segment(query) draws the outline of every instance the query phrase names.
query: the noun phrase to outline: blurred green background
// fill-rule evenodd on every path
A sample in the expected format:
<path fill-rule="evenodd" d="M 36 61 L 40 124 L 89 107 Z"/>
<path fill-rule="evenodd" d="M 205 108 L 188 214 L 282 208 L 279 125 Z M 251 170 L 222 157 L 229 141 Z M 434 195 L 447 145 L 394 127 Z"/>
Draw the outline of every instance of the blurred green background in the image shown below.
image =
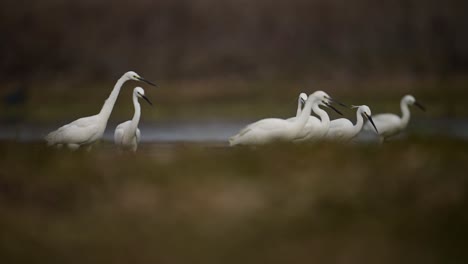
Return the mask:
<path fill-rule="evenodd" d="M 151 1 L 145 0 L 62 1 L 48 0 L 19 3 L 12 0 L 5 0 L 0 3 L 0 30 L 2 34 L 0 45 L 0 93 L 4 98 L 19 91 L 27 95 L 23 114 L 30 120 L 55 121 L 96 113 L 116 81 L 125 71 L 134 70 L 147 79 L 157 81 L 159 89 L 146 88 L 158 107 L 144 113 L 148 120 L 208 118 L 241 119 L 254 116 L 286 116 L 294 114 L 295 98 L 300 91 L 311 93 L 319 88 L 354 104 L 367 104 L 379 111 L 397 111 L 399 100 L 403 94 L 411 93 L 431 107 L 430 115 L 442 117 L 464 116 L 466 112 L 462 98 L 467 96 L 468 66 L 467 2 L 455 0 L 444 1 L 422 0 L 377 1 L 363 0 L 341 1 L 315 0 L 267 1 L 221 0 L 167 0 Z M 130 99 L 131 88 L 125 88 L 118 103 L 112 120 L 120 120 L 131 115 L 132 107 Z M 5 108 L 2 116 L 17 110 Z M 141 84 L 129 83 L 130 87 Z"/>
<path fill-rule="evenodd" d="M 418 132 L 383 145 L 318 143 L 313 145 L 278 145 L 255 149 L 227 148 L 211 142 L 143 142 L 135 154 L 118 154 L 114 145 L 103 141 L 90 152 L 48 149 L 43 142 L 0 140 L 0 263 L 388 263 L 468 263 L 466 251 L 468 232 L 468 145 L 466 139 L 468 64 L 468 1 L 402 0 L 291 0 L 287 1 L 247 0 L 133 0 L 68 1 L 54 0 L 31 1 L 1 0 L 0 5 L 0 132 L 12 127 L 8 121 L 27 124 L 15 128 L 27 137 L 43 128 L 97 113 L 117 80 L 125 71 L 132 70 L 158 84 L 158 88 L 146 87 L 146 93 L 156 106 L 143 105 L 142 123 L 173 120 L 178 124 L 210 120 L 238 123 L 265 117 L 289 117 L 295 114 L 298 93 L 322 90 L 348 104 L 368 104 L 374 113 L 386 111 L 399 112 L 399 99 L 409 92 L 428 107 L 427 113 L 415 112 L 411 125 L 417 126 L 417 119 L 450 121 L 457 118 L 452 132 L 444 135 L 421 133 L 435 124 L 446 130 L 445 122 L 420 124 Z M 141 83 L 127 82 L 110 119 L 114 123 L 129 119 L 133 112 L 130 96 L 133 87 Z M 353 110 L 346 110 L 346 117 L 354 117 Z"/>

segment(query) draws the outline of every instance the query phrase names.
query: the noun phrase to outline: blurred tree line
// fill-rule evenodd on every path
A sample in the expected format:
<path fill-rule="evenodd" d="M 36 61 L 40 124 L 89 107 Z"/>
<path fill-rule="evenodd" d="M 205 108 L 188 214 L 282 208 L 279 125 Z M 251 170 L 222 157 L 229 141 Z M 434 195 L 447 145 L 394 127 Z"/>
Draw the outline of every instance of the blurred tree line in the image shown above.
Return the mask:
<path fill-rule="evenodd" d="M 130 69 L 164 80 L 184 80 L 214 78 L 275 79 L 334 78 L 338 76 L 351 76 L 359 78 L 405 75 L 419 77 L 431 76 L 441 80 L 457 76 L 465 76 L 468 72 L 468 19 L 466 15 L 468 1 L 456 0 L 441 1 L 431 0 L 291 0 L 287 1 L 251 0 L 125 0 L 73 1 L 49 0 L 33 1 L 3 0 L 0 4 L 0 55 L 0 70 L 3 82 L 15 79 L 49 80 L 53 78 L 99 80 L 116 77 Z"/>

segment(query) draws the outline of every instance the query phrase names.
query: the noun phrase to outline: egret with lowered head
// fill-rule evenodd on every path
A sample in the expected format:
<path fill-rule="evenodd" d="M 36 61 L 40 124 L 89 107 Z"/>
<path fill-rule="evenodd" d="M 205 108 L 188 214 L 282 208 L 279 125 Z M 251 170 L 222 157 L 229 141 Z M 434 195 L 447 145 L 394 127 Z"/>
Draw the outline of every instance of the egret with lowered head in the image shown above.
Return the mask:
<path fill-rule="evenodd" d="M 410 118 L 410 114 L 409 105 L 415 105 L 423 111 L 425 111 L 425 107 L 418 103 L 415 98 L 411 95 L 405 95 L 401 100 L 400 105 L 402 113 L 402 117 L 394 114 L 388 113 L 375 115 L 373 118 L 375 125 L 378 129 L 379 133 L 380 141 L 383 142 L 388 138 L 392 136 L 396 135 L 405 129 L 409 122 Z M 363 129 L 368 131 L 373 129 L 367 121 Z"/>
<path fill-rule="evenodd" d="M 359 106 L 352 106 L 352 108 L 357 108 L 356 117 L 356 124 L 354 124 L 349 120 L 345 118 L 341 118 L 337 119 L 331 121 L 329 128 L 325 137 L 328 139 L 337 141 L 346 142 L 351 140 L 358 135 L 362 128 L 364 123 L 363 116 L 367 118 L 372 125 L 376 132 L 378 133 L 377 127 L 375 125 L 371 116 L 371 111 L 369 107 L 365 105 Z"/>
<path fill-rule="evenodd" d="M 117 126 L 114 135 L 114 140 L 115 144 L 119 145 L 123 150 L 130 150 L 134 152 L 136 151 L 141 135 L 138 125 L 140 119 L 141 113 L 141 108 L 137 98 L 142 98 L 152 105 L 151 101 L 146 97 L 143 88 L 139 87 L 136 87 L 133 92 L 133 96 L 134 114 L 133 119 L 122 123 Z"/>
<path fill-rule="evenodd" d="M 129 71 L 120 78 L 115 85 L 110 95 L 106 100 L 100 112 L 96 115 L 91 116 L 78 119 L 48 134 L 45 139 L 50 147 L 54 145 L 59 146 L 65 145 L 70 149 L 75 150 L 82 146 L 88 146 L 89 150 L 94 142 L 102 138 L 109 118 L 121 89 L 124 83 L 129 80 L 141 81 L 154 86 L 156 85 L 146 80 L 133 71 Z"/>

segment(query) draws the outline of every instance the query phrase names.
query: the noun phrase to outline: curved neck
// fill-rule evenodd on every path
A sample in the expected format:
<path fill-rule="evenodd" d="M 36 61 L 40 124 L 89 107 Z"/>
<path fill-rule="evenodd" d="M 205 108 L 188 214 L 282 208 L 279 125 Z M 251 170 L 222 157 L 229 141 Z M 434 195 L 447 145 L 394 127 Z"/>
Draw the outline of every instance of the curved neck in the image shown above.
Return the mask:
<path fill-rule="evenodd" d="M 318 115 L 320 117 L 322 125 L 329 126 L 330 122 L 329 116 L 328 116 L 327 112 L 320 108 L 319 105 L 320 104 L 314 104 L 313 109 L 314 113 Z"/>
<path fill-rule="evenodd" d="M 406 103 L 402 100 L 400 104 L 402 113 L 401 124 L 402 127 L 406 127 L 410 119 L 410 111 L 407 103 Z"/>
<path fill-rule="evenodd" d="M 130 124 L 130 127 L 132 131 L 136 131 L 140 118 L 141 112 L 141 108 L 136 94 L 133 94 L 133 98 L 134 110 L 135 112 Z"/>
<path fill-rule="evenodd" d="M 358 109 L 356 113 L 356 123 L 353 127 L 352 132 L 354 135 L 357 135 L 362 129 L 364 122 L 363 117 L 361 111 Z"/>
<path fill-rule="evenodd" d="M 118 96 L 120 92 L 121 87 L 122 87 L 126 80 L 122 76 L 117 82 L 114 87 L 110 95 L 105 101 L 103 106 L 99 114 L 102 117 L 106 120 L 108 120 L 110 115 L 112 111 Z"/>
<path fill-rule="evenodd" d="M 301 106 L 302 108 L 301 97 L 299 97 L 298 102 L 297 110 L 296 114 L 296 118 L 298 118 L 300 115 L 302 111 Z"/>
<path fill-rule="evenodd" d="M 303 129 L 307 122 L 310 116 L 312 108 L 319 104 L 317 99 L 313 97 L 309 97 L 309 99 L 307 100 L 305 105 L 300 114 L 293 123 L 293 131 L 297 132 L 298 133 Z"/>

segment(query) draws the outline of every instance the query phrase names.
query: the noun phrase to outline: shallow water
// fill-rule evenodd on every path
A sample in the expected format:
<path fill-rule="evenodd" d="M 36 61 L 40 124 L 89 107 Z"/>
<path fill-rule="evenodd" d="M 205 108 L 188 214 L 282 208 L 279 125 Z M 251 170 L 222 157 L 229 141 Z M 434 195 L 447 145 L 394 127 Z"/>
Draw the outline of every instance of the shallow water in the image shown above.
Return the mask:
<path fill-rule="evenodd" d="M 238 132 L 239 130 L 252 121 L 222 121 L 156 122 L 141 123 L 139 127 L 142 135 L 142 142 L 175 142 L 179 141 L 194 142 L 227 142 L 228 138 Z M 468 140 L 468 119 L 416 119 L 411 121 L 406 134 L 421 136 L 435 137 L 439 136 L 448 138 Z M 22 142 L 39 141 L 49 132 L 59 127 L 64 124 L 44 124 L 32 123 L 8 124 L 4 123 L 0 125 L 0 140 L 17 140 Z M 117 124 L 109 123 L 103 140 L 109 141 L 113 141 L 113 131 Z M 357 138 L 358 141 L 372 141 L 377 140 L 376 135 L 371 133 L 361 133 Z"/>

